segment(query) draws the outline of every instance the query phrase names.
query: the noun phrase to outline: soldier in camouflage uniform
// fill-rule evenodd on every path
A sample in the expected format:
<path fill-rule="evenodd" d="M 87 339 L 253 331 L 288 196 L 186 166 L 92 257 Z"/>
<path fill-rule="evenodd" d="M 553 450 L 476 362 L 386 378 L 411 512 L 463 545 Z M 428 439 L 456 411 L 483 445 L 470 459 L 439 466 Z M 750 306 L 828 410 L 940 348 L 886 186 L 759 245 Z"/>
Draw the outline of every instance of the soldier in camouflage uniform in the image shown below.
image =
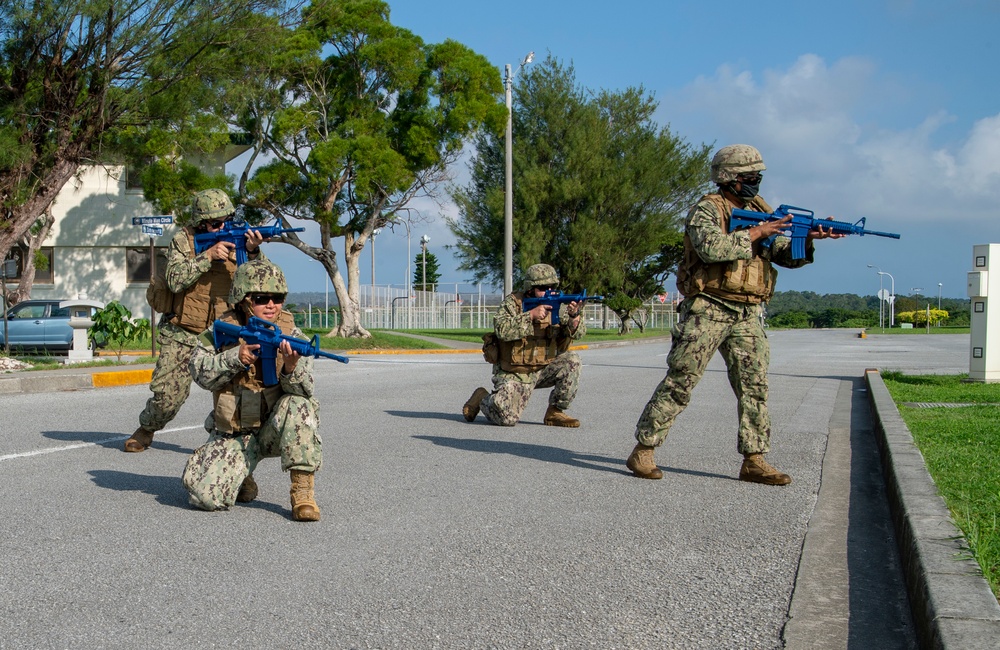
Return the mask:
<path fill-rule="evenodd" d="M 770 248 L 762 246 L 763 241 L 786 230 L 791 216 L 729 233 L 728 222 L 733 207 L 771 214 L 773 210 L 757 195 L 765 166 L 758 150 L 748 145 L 731 145 L 718 150 L 711 163 L 711 176 L 719 191 L 705 196 L 690 210 L 686 222 L 683 259 L 677 273 L 678 288 L 685 298 L 679 307 L 680 320 L 673 330 L 667 375 L 654 391 L 635 428 L 636 444 L 625 465 L 639 478 L 662 479 L 662 472 L 654 461 L 654 449 L 662 444 L 677 415 L 688 405 L 691 393 L 717 349 L 727 365 L 729 381 L 738 401 L 739 428 L 737 450 L 745 457 L 739 475 L 740 480 L 773 485 L 790 484 L 791 477 L 769 465 L 763 456 L 770 449 L 770 423 L 767 406 L 769 346 L 762 324 L 762 306 L 773 294 L 777 272 L 771 264 L 794 268 L 813 262 L 813 239 L 841 237 L 822 230 L 810 233 L 805 260 L 792 260 L 789 237 L 777 237 Z"/>
<path fill-rule="evenodd" d="M 161 314 L 158 326 L 159 355 L 150 384 L 152 394 L 139 416 L 139 426 L 123 445 L 126 452 L 142 452 L 150 446 L 155 432 L 165 427 L 176 415 L 189 395 L 191 381 L 188 364 L 198 336 L 227 308 L 225 301 L 230 289 L 232 276 L 236 269 L 235 246 L 228 242 L 221 242 L 199 254 L 194 254 L 194 234 L 201 232 L 217 232 L 236 211 L 228 195 L 223 190 L 211 189 L 195 193 L 192 208 L 192 224 L 182 229 L 170 242 L 165 271 L 167 293 L 165 306 L 157 307 Z M 255 230 L 246 235 L 246 246 L 250 259 L 260 256 L 259 245 L 263 239 Z"/>
<path fill-rule="evenodd" d="M 559 325 L 553 325 L 549 305 L 540 305 L 529 311 L 523 311 L 522 300 L 526 297 L 542 297 L 547 290 L 557 288 L 560 280 L 554 268 L 546 264 L 536 264 L 527 269 L 523 293 L 513 293 L 507 296 L 494 316 L 494 335 L 497 348 L 493 368 L 493 393 L 480 386 L 462 408 L 466 421 L 473 422 L 480 410 L 492 424 L 504 426 L 515 426 L 535 388 L 553 388 L 543 422 L 548 426 L 579 427 L 580 421 L 564 413 L 576 395 L 581 369 L 579 354 L 569 351 L 570 342 L 584 336 L 586 327 L 581 318 L 582 303 L 561 304 Z"/>
<path fill-rule="evenodd" d="M 280 457 L 283 471 L 290 471 L 292 518 L 297 521 L 318 521 L 321 513 L 314 499 L 314 475 L 322 463 L 321 439 L 318 433 L 320 404 L 313 398 L 313 358 L 296 354 L 285 340 L 277 350 L 276 365 L 278 384 L 264 387 L 259 345 L 244 342 L 219 349 L 214 348 L 213 330 L 206 330 L 199 338 L 190 362 L 191 376 L 198 385 L 214 393 L 214 428 L 207 443 L 194 451 L 183 472 L 183 482 L 194 506 L 207 510 L 227 509 L 237 502 L 241 484 L 262 458 Z M 289 312 L 281 309 L 288 289 L 281 269 L 266 260 L 254 260 L 241 265 L 234 276 L 229 301 L 233 308 L 219 318 L 228 323 L 243 325 L 253 316 L 276 324 L 282 332 L 296 338 L 304 338 Z"/>

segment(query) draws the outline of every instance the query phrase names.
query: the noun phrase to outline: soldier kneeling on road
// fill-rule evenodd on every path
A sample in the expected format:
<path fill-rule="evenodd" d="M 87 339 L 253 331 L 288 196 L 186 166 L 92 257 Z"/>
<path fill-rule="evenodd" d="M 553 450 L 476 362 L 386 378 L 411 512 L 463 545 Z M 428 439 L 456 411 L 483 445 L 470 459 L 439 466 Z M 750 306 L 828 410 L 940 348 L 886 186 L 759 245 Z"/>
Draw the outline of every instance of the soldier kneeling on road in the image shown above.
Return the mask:
<path fill-rule="evenodd" d="M 228 509 L 237 501 L 252 501 L 257 495 L 257 484 L 240 486 L 262 458 L 281 457 L 282 470 L 290 472 L 292 518 L 297 521 L 319 521 L 321 512 L 314 499 L 314 474 L 321 467 L 322 455 L 317 402 L 313 398 L 312 357 L 299 355 L 283 339 L 276 355 L 278 384 L 265 387 L 260 345 L 248 344 L 241 339 L 239 344 L 216 349 L 212 330 L 206 330 L 200 337 L 190 363 L 191 376 L 198 385 L 213 392 L 214 425 L 209 441 L 194 452 L 184 468 L 183 481 L 193 505 L 206 510 Z M 245 325 L 252 316 L 274 323 L 284 332 L 302 338 L 291 314 L 282 308 L 288 289 L 283 272 L 269 261 L 257 260 L 242 264 L 235 273 L 229 298 L 231 309 L 219 319 L 230 324 Z"/>
<path fill-rule="evenodd" d="M 554 325 L 550 305 L 539 305 L 528 311 L 523 310 L 523 298 L 540 298 L 560 284 L 555 268 L 546 264 L 536 264 L 527 269 L 523 292 L 514 292 L 507 296 L 494 316 L 494 333 L 485 337 L 484 354 L 487 361 L 493 363 L 493 393 L 480 386 L 462 408 L 466 421 L 473 422 L 480 410 L 492 424 L 511 427 L 517 423 L 534 389 L 553 387 L 543 422 L 546 426 L 579 427 L 581 423 L 564 412 L 576 395 L 581 369 L 581 362 L 578 354 L 569 350 L 570 343 L 583 337 L 587 329 L 581 318 L 582 303 L 574 302 L 562 305 L 559 323 Z"/>

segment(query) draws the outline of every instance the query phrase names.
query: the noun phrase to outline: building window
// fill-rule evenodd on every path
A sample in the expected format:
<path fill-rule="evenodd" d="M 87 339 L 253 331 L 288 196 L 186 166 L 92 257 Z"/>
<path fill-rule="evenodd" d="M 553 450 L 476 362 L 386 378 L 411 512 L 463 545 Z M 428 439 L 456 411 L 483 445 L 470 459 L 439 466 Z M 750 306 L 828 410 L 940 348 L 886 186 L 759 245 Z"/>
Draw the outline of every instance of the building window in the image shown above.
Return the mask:
<path fill-rule="evenodd" d="M 54 251 L 53 247 L 41 247 L 38 252 L 41 260 L 36 259 L 34 284 L 53 284 L 54 272 Z M 20 245 L 11 249 L 6 259 L 13 259 L 16 263 L 16 275 L 7 279 L 8 282 L 16 282 L 20 281 L 24 270 L 24 265 L 30 250 L 25 246 Z"/>
<path fill-rule="evenodd" d="M 127 283 L 132 284 L 147 284 L 150 280 L 150 256 L 148 247 L 131 247 L 126 249 L 126 263 Z M 156 247 L 156 263 L 158 271 L 165 269 L 167 261 L 167 251 L 166 247 Z"/>

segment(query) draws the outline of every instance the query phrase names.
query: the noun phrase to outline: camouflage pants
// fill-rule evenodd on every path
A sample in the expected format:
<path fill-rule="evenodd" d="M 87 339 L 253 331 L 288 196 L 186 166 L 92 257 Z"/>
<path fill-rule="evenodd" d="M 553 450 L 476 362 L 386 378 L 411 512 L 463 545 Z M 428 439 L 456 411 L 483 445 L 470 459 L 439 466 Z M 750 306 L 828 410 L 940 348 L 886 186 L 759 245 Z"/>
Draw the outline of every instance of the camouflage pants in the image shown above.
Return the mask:
<path fill-rule="evenodd" d="M 484 398 L 480 406 L 482 412 L 488 420 L 494 424 L 504 426 L 512 426 L 517 423 L 532 393 L 535 388 L 553 388 L 548 401 L 550 405 L 563 410 L 567 409 L 577 393 L 582 364 L 578 354 L 574 352 L 564 352 L 540 371 L 525 374 L 509 373 L 498 369 L 493 376 L 494 390 L 492 394 Z"/>
<path fill-rule="evenodd" d="M 691 393 L 702 376 L 716 350 L 720 351 L 727 367 L 729 382 L 737 398 L 739 422 L 737 450 L 741 453 L 766 453 L 770 447 L 770 421 L 766 403 L 768 394 L 767 371 L 769 363 L 769 344 L 760 321 L 758 308 L 748 308 L 741 314 L 723 308 L 703 298 L 695 297 L 681 304 L 681 319 L 672 332 L 672 346 L 667 359 L 668 371 L 645 407 L 636 427 L 635 436 L 638 442 L 652 447 L 662 444 L 676 418 L 689 403 Z"/>
<path fill-rule="evenodd" d="M 204 445 L 195 450 L 185 466 L 182 479 L 192 505 L 207 510 L 227 509 L 234 504 L 241 484 L 263 458 L 281 457 L 283 471 L 298 470 L 313 473 L 319 470 L 322 462 L 322 442 L 318 432 L 318 403 L 308 398 L 286 394 L 279 399 L 267 420 L 259 430 L 242 435 L 226 435 L 215 432 Z"/>
<path fill-rule="evenodd" d="M 139 416 L 140 426 L 148 431 L 155 432 L 164 428 L 177 414 L 189 395 L 192 381 L 189 368 L 190 359 L 197 344 L 196 336 L 179 327 L 168 324 L 163 324 L 158 328 L 160 352 L 149 386 L 154 395 L 148 399 L 144 409 Z"/>

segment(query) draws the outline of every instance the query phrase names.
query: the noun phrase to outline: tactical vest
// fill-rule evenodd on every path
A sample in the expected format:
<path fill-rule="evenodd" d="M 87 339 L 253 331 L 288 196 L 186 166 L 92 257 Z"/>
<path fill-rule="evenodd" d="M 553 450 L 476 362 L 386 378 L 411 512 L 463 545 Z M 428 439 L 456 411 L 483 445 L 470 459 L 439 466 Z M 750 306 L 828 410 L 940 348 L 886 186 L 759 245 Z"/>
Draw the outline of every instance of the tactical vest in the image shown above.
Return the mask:
<path fill-rule="evenodd" d="M 533 330 L 529 336 L 515 341 L 498 341 L 499 349 L 499 363 L 502 370 L 514 373 L 531 373 L 539 371 L 549 364 L 560 354 L 569 349 L 570 337 L 565 335 L 565 331 L 561 325 L 552 326 L 550 313 L 541 322 L 532 322 Z M 523 293 L 514 293 L 515 309 L 520 311 L 522 307 Z"/>
<path fill-rule="evenodd" d="M 194 333 L 200 333 L 209 327 L 219 315 L 228 310 L 227 299 L 231 288 L 233 275 L 237 267 L 233 255 L 222 261 L 213 261 L 208 271 L 201 275 L 195 283 L 174 297 L 174 317 L 170 322 Z M 185 227 L 190 250 L 194 252 L 194 231 Z"/>
<path fill-rule="evenodd" d="M 262 359 L 258 358 L 248 370 L 240 373 L 227 385 L 213 393 L 215 425 L 218 431 L 227 435 L 243 433 L 259 429 L 267 419 L 272 409 L 283 393 L 280 383 L 269 387 L 263 385 Z M 282 309 L 276 323 L 283 333 L 290 333 L 295 327 L 293 315 L 289 312 Z M 219 319 L 231 324 L 244 325 L 243 320 L 236 312 L 231 310 L 222 315 Z M 279 348 L 276 360 L 276 372 L 280 376 L 283 365 L 283 356 Z"/>
<path fill-rule="evenodd" d="M 683 259 L 677 270 L 677 288 L 687 298 L 704 292 L 731 301 L 755 304 L 768 301 L 773 295 L 777 277 L 777 272 L 769 261 L 757 254 L 748 260 L 741 259 L 722 262 L 705 263 L 695 250 L 689 236 L 685 232 Z M 724 233 L 729 233 L 729 218 L 731 206 L 726 198 L 720 194 L 707 194 L 699 202 L 708 200 L 715 208 L 720 220 L 720 227 Z M 747 209 L 758 212 L 769 213 L 774 212 L 763 199 L 758 196 L 751 201 Z M 760 244 L 753 243 L 755 252 Z"/>

